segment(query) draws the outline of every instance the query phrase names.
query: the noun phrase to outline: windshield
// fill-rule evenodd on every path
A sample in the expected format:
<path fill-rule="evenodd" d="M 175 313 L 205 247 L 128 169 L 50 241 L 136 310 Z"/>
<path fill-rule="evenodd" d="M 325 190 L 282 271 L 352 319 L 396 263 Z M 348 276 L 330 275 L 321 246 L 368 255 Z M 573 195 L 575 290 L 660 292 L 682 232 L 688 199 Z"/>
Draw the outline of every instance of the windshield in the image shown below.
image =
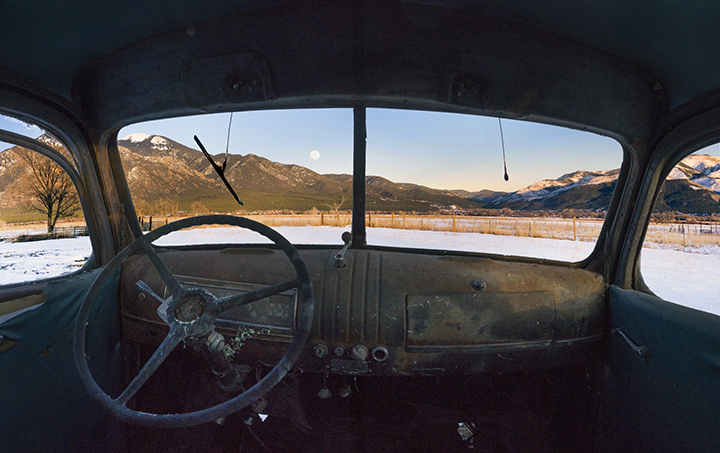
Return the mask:
<path fill-rule="evenodd" d="M 369 245 L 496 253 L 576 261 L 589 255 L 599 234 L 619 171 L 622 155 L 618 142 L 589 133 L 531 123 L 467 115 L 405 110 L 367 109 L 367 138 L 365 223 Z M 147 230 L 182 216 L 210 213 L 228 213 L 247 216 L 279 229 L 291 242 L 303 244 L 340 244 L 341 232 L 350 230 L 353 204 L 353 112 L 349 108 L 247 112 L 198 116 L 143 123 L 124 128 L 119 134 L 118 144 L 137 213 Z M 207 157 L 200 151 L 197 136 L 242 202 L 242 206 L 235 200 Z M 217 230 L 217 242 L 262 240 L 243 236 L 225 237 Z M 189 233 L 183 238 L 165 240 L 167 244 L 194 242 Z M 214 241 L 205 234 L 199 242 Z"/>

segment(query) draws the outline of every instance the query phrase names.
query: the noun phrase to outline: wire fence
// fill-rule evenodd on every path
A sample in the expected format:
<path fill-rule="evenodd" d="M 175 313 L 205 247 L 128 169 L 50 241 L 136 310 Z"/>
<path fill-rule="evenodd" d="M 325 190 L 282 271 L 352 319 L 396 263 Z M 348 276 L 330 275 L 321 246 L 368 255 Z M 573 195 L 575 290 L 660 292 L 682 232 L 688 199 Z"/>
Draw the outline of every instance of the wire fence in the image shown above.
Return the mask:
<path fill-rule="evenodd" d="M 365 219 L 366 227 L 434 231 L 457 233 L 472 233 L 591 242 L 598 240 L 604 219 L 542 217 L 465 216 L 461 215 L 428 215 L 397 213 L 371 213 L 366 214 Z M 692 222 L 650 223 L 644 243 L 644 247 L 661 248 L 681 251 L 706 253 L 711 249 L 720 247 L 720 222 Z M 253 214 L 245 216 L 271 227 L 288 226 L 306 227 L 311 226 L 328 226 L 350 228 L 353 216 L 347 212 L 330 213 L 322 212 L 311 214 Z M 57 226 L 53 233 L 27 233 L 33 237 L 24 240 L 35 240 L 83 236 L 88 236 L 87 226 L 75 222 L 67 226 Z M 144 230 L 149 231 L 184 217 L 176 216 L 145 216 L 138 218 Z"/>

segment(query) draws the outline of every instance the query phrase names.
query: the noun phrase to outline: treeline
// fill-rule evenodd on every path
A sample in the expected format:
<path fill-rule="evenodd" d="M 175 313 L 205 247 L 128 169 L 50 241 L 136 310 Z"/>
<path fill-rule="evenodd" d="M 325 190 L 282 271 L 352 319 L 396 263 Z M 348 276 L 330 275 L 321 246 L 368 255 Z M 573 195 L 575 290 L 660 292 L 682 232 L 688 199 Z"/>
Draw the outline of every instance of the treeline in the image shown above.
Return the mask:
<path fill-rule="evenodd" d="M 672 212 L 668 211 L 664 212 L 657 212 L 657 211 L 652 214 L 651 220 L 656 223 L 672 223 L 677 222 L 692 223 L 715 222 L 720 222 L 720 214 L 712 214 L 704 215 L 690 214 L 678 212 Z"/>

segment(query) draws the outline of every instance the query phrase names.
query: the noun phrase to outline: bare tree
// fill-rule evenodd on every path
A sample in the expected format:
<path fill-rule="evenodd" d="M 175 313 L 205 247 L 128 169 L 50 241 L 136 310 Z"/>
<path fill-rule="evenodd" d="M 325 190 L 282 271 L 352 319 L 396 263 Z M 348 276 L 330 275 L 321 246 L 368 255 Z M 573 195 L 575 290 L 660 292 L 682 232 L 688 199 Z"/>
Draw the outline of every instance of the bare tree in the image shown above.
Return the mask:
<path fill-rule="evenodd" d="M 327 207 L 337 215 L 339 215 L 339 211 L 340 211 L 343 205 L 347 200 L 350 196 L 346 193 L 341 193 L 340 198 L 331 202 L 326 204 Z"/>
<path fill-rule="evenodd" d="M 173 198 L 169 197 L 162 197 L 155 201 L 154 205 L 155 211 L 159 214 L 166 216 L 177 216 L 179 211 L 178 205 L 179 205 L 177 196 Z"/>
<path fill-rule="evenodd" d="M 142 216 L 151 215 L 152 207 L 145 199 L 140 198 L 133 201 L 134 207 L 138 216 Z"/>
<path fill-rule="evenodd" d="M 47 227 L 48 233 L 53 232 L 58 218 L 69 217 L 75 214 L 80 207 L 79 200 L 76 190 L 69 176 L 59 165 L 50 159 L 36 152 L 25 149 L 19 152 L 20 157 L 29 167 L 31 176 L 30 191 L 33 199 L 29 206 L 30 210 L 39 212 L 47 217 Z"/>
<path fill-rule="evenodd" d="M 340 226 L 340 211 L 342 207 L 345 202 L 350 196 L 346 193 L 341 193 L 339 198 L 329 203 L 326 203 L 326 206 L 333 212 L 334 212 L 337 224 L 335 225 Z"/>
<path fill-rule="evenodd" d="M 196 215 L 204 215 L 209 213 L 210 212 L 208 208 L 201 202 L 200 201 L 196 201 L 192 203 L 191 207 L 191 211 Z"/>

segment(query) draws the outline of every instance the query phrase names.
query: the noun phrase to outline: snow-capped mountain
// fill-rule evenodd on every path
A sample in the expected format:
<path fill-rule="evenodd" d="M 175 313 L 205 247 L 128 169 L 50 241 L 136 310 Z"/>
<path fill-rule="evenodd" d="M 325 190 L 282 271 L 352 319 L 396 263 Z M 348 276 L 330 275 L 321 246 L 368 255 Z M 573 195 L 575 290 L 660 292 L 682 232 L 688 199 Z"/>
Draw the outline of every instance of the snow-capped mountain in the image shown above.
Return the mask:
<path fill-rule="evenodd" d="M 499 208 L 545 210 L 568 209 L 585 209 L 602 210 L 606 209 L 619 174 L 619 169 L 606 171 L 578 171 L 564 175 L 554 180 L 544 180 L 512 193 L 497 197 L 489 201 L 490 205 Z M 662 191 L 656 208 L 663 211 L 667 210 L 691 213 L 703 213 L 720 212 L 720 157 L 699 154 L 686 157 L 672 170 Z"/>
<path fill-rule="evenodd" d="M 691 155 L 682 160 L 671 172 L 667 179 L 678 180 L 686 180 L 716 192 L 720 192 L 720 157 L 705 155 Z"/>
<path fill-rule="evenodd" d="M 46 133 L 37 138 L 37 140 L 46 144 L 56 149 L 60 150 L 65 149 L 64 144 L 59 140 L 50 134 Z"/>
<path fill-rule="evenodd" d="M 493 199 L 489 204 L 496 205 L 507 203 L 527 201 L 555 196 L 567 191 L 582 186 L 610 184 L 617 180 L 619 169 L 606 171 L 578 171 L 564 175 L 555 180 L 544 180 L 512 193 Z"/>
<path fill-rule="evenodd" d="M 130 134 L 118 140 L 118 143 L 127 147 L 140 146 L 148 146 L 157 151 L 165 151 L 171 149 L 175 143 L 170 141 L 166 138 L 161 136 L 145 134 L 146 133 L 133 133 L 135 134 Z"/>
<path fill-rule="evenodd" d="M 143 155 L 147 155 L 160 153 L 184 160 L 197 158 L 202 156 L 198 151 L 161 136 L 141 133 L 135 133 L 126 136 L 118 140 L 118 146 L 123 147 Z"/>

